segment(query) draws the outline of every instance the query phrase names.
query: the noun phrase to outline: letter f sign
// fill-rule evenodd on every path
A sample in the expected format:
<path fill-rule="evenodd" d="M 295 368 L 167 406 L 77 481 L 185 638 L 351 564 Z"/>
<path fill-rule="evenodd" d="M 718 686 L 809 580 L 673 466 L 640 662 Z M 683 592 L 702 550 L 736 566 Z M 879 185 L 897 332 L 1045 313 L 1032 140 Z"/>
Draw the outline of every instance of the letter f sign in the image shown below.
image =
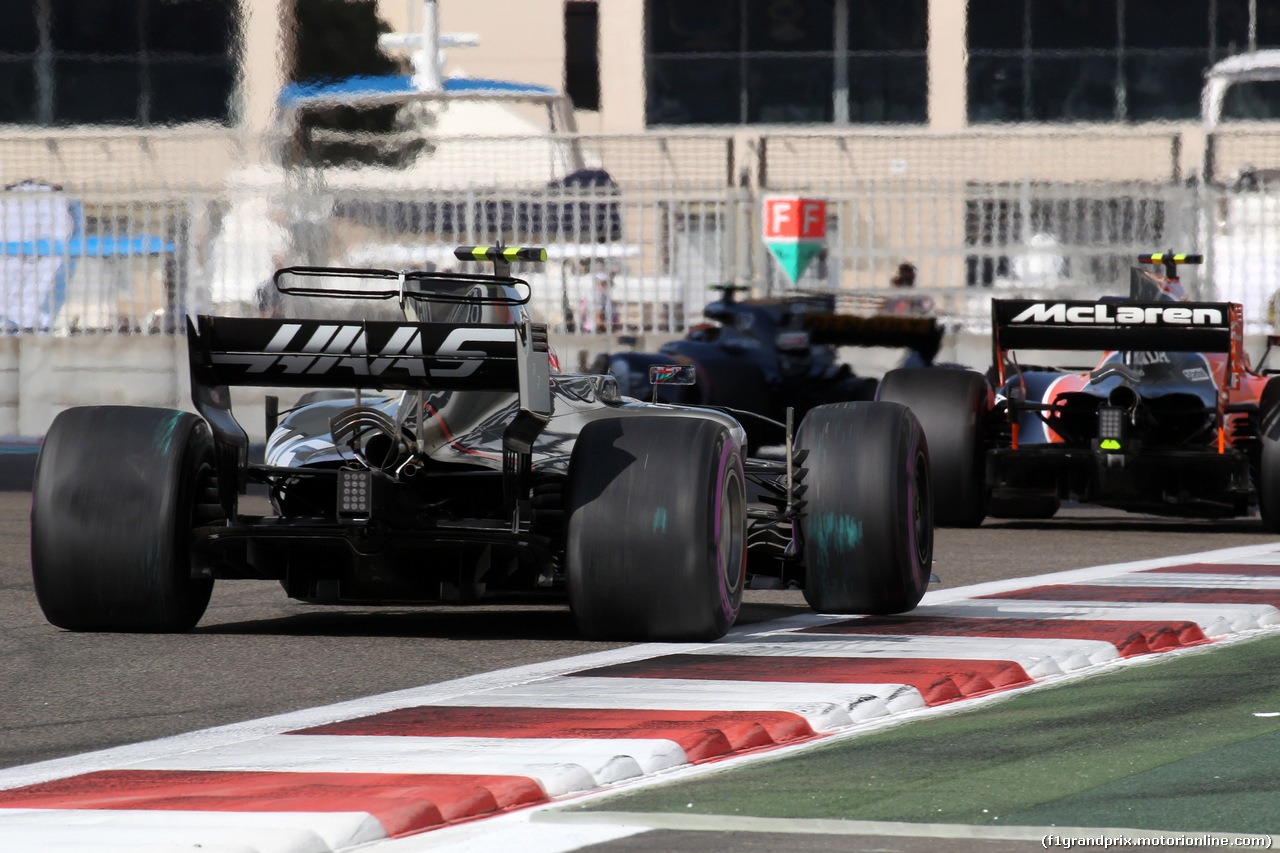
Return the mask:
<path fill-rule="evenodd" d="M 785 227 L 791 220 L 791 210 L 790 206 L 782 203 L 776 203 L 771 206 L 771 218 L 770 229 L 772 233 L 777 234 L 785 233 L 787 229 Z"/>

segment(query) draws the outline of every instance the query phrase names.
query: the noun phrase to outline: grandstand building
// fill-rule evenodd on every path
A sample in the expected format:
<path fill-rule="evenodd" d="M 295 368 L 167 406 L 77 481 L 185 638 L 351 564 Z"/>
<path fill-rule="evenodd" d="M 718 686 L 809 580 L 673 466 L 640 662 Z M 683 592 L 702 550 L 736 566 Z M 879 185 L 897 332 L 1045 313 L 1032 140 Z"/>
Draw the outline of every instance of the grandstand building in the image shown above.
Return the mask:
<path fill-rule="evenodd" d="M 1280 5 L 1259 0 L 906 0 L 721 0 L 717 3 L 661 0 L 441 0 L 441 29 L 479 33 L 480 46 L 449 56 L 450 70 L 567 89 L 579 108 L 578 125 L 582 131 L 610 133 L 734 127 L 907 128 L 941 132 L 1012 125 L 1094 124 L 1139 127 L 1152 122 L 1195 122 L 1204 70 L 1225 56 L 1280 45 Z M 48 131 L 48 139 L 99 129 L 142 134 L 206 123 L 241 131 L 265 131 L 291 66 L 293 6 L 306 0 L 11 0 L 0 45 L 0 128 Z M 377 0 L 378 15 L 397 31 L 414 31 L 421 23 L 421 0 Z"/>

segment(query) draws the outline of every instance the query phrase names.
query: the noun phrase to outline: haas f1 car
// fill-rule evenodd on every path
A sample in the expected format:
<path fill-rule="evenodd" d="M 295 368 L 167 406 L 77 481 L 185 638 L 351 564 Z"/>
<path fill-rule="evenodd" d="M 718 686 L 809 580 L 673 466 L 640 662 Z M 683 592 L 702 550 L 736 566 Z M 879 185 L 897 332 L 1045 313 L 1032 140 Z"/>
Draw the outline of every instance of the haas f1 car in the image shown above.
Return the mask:
<path fill-rule="evenodd" d="M 836 314 L 833 294 L 738 300 L 737 292 L 751 289 L 742 285 L 721 285 L 722 298 L 707 305 L 704 314 L 712 323 L 693 329 L 685 338 L 664 344 L 657 353 L 622 352 L 600 357 L 594 369 L 614 374 L 623 392 L 642 397 L 651 365 L 677 363 L 695 366 L 698 378 L 696 386 L 659 390 L 659 399 L 687 404 L 727 407 L 744 416 L 756 415 L 752 443 L 778 444 L 782 437 L 777 425 L 789 407 L 801 416 L 814 407 L 830 403 L 874 399 L 877 380 L 856 375 L 836 357 L 837 346 L 904 347 L 913 350 L 920 364 L 930 364 L 941 346 L 942 330 L 935 318 L 888 315 L 866 317 Z"/>
<path fill-rule="evenodd" d="M 993 381 L 974 371 L 894 371 L 884 377 L 877 399 L 909 405 L 924 424 L 931 446 L 937 523 L 956 526 L 977 526 L 986 515 L 1029 518 L 1053 516 L 1063 498 L 1163 516 L 1238 517 L 1259 508 L 1267 528 L 1280 531 L 1280 380 L 1255 372 L 1244 349 L 1241 307 L 1233 303 L 1187 301 L 1177 276 L 1178 263 L 1201 263 L 1200 255 L 1140 255 L 1138 263 L 1162 265 L 1163 274 L 1132 267 L 1130 298 L 1083 301 L 993 300 Z M 1093 370 L 1018 365 L 1017 349 L 1106 352 Z"/>
<path fill-rule="evenodd" d="M 285 318 L 198 317 L 187 332 L 195 414 L 163 409 L 102 406 L 69 409 L 52 423 L 38 459 L 31 520 L 32 562 L 37 597 L 49 622 L 69 630 L 175 632 L 192 628 L 203 614 L 216 578 L 275 579 L 291 598 L 321 604 L 472 602 L 494 595 L 560 595 L 587 636 L 650 640 L 706 640 L 723 636 L 738 615 L 751 551 L 753 571 L 802 584 L 811 606 L 826 613 L 891 613 L 913 609 L 929 583 L 933 533 L 927 448 L 919 422 L 905 406 L 886 403 L 849 403 L 813 408 L 798 425 L 781 460 L 752 459 L 744 426 L 721 410 L 640 402 L 619 394 L 613 377 L 556 373 L 545 327 L 529 321 L 527 283 L 507 275 L 511 260 L 545 260 L 541 248 L 463 247 L 460 259 L 494 261 L 495 275 L 294 267 L 275 273 Z M 293 410 L 268 414 L 264 462 L 250 463 L 248 436 L 231 411 L 232 386 L 309 389 Z M 291 319 L 301 303 L 311 317 L 338 302 L 342 320 Z M 266 492 L 271 511 L 246 512 L 249 487 Z M 688 381 L 688 369 L 656 370 L 657 380 Z"/>

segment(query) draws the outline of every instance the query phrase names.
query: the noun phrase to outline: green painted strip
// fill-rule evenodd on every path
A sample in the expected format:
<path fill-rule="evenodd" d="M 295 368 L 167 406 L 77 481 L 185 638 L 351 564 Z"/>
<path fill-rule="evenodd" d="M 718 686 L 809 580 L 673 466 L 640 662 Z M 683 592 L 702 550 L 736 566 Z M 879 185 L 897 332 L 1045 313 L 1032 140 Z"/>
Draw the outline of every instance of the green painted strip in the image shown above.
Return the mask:
<path fill-rule="evenodd" d="M 1280 764 L 1280 732 L 1275 731 L 1148 770 L 1011 816 L 1016 823 L 1077 824 L 1084 818 L 1094 825 L 1125 826 L 1157 826 L 1193 830 L 1212 819 L 1219 825 L 1229 825 L 1234 832 L 1274 833 L 1280 821 L 1275 817 L 1280 800 L 1276 791 L 1277 768 Z"/>
<path fill-rule="evenodd" d="M 1013 694 L 1006 700 L 952 715 L 923 720 L 694 781 L 653 788 L 600 801 L 608 810 L 956 824 L 1109 826 L 1194 832 L 1280 833 L 1280 809 L 1275 809 L 1275 768 L 1280 762 L 1280 718 L 1254 715 L 1280 711 L 1280 680 L 1273 675 L 1280 654 L 1280 637 L 1272 636 L 1119 669 L 1059 687 Z"/>

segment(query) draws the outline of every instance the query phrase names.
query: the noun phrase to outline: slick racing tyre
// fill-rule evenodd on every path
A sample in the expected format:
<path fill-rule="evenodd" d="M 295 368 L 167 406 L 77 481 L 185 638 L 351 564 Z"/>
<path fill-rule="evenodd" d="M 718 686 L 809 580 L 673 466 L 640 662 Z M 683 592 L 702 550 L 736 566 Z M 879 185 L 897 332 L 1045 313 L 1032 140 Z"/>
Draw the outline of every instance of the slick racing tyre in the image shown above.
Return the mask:
<path fill-rule="evenodd" d="M 1259 432 L 1262 444 L 1256 489 L 1258 494 L 1260 514 L 1264 525 L 1269 532 L 1280 532 L 1280 377 L 1272 377 L 1267 383 L 1261 396 L 1259 408 L 1261 419 Z"/>
<path fill-rule="evenodd" d="M 978 527 L 986 515 L 987 495 L 983 435 L 983 422 L 988 410 L 988 386 L 982 375 L 968 370 L 918 368 L 893 370 L 882 379 L 877 399 L 902 404 L 911 409 L 922 424 L 929 443 L 934 501 L 934 519 L 939 526 Z"/>
<path fill-rule="evenodd" d="M 47 619 L 56 626 L 75 631 L 178 632 L 191 629 L 205 613 L 214 581 L 191 578 L 191 529 L 220 514 L 213 464 L 213 444 L 207 426 L 196 416 L 178 411 L 131 407 L 103 406 L 74 408 L 60 413 L 49 429 L 38 458 L 34 482 L 31 526 L 32 570 L 37 599 Z"/>
<path fill-rule="evenodd" d="M 796 434 L 796 447 L 809 452 L 803 462 L 806 505 L 799 521 L 805 578 L 804 595 L 812 608 L 823 613 L 893 614 L 913 609 L 925 593 L 931 574 L 933 532 L 929 455 L 925 434 L 917 418 L 904 406 L 888 403 L 867 402 L 824 405 L 809 411 Z"/>
<path fill-rule="evenodd" d="M 636 416 L 590 422 L 581 432 L 574 447 L 569 473 L 566 567 L 571 609 L 581 631 L 588 637 L 645 641 L 704 641 L 722 637 L 737 618 L 745 579 L 746 505 L 741 449 L 724 425 L 708 418 Z"/>

